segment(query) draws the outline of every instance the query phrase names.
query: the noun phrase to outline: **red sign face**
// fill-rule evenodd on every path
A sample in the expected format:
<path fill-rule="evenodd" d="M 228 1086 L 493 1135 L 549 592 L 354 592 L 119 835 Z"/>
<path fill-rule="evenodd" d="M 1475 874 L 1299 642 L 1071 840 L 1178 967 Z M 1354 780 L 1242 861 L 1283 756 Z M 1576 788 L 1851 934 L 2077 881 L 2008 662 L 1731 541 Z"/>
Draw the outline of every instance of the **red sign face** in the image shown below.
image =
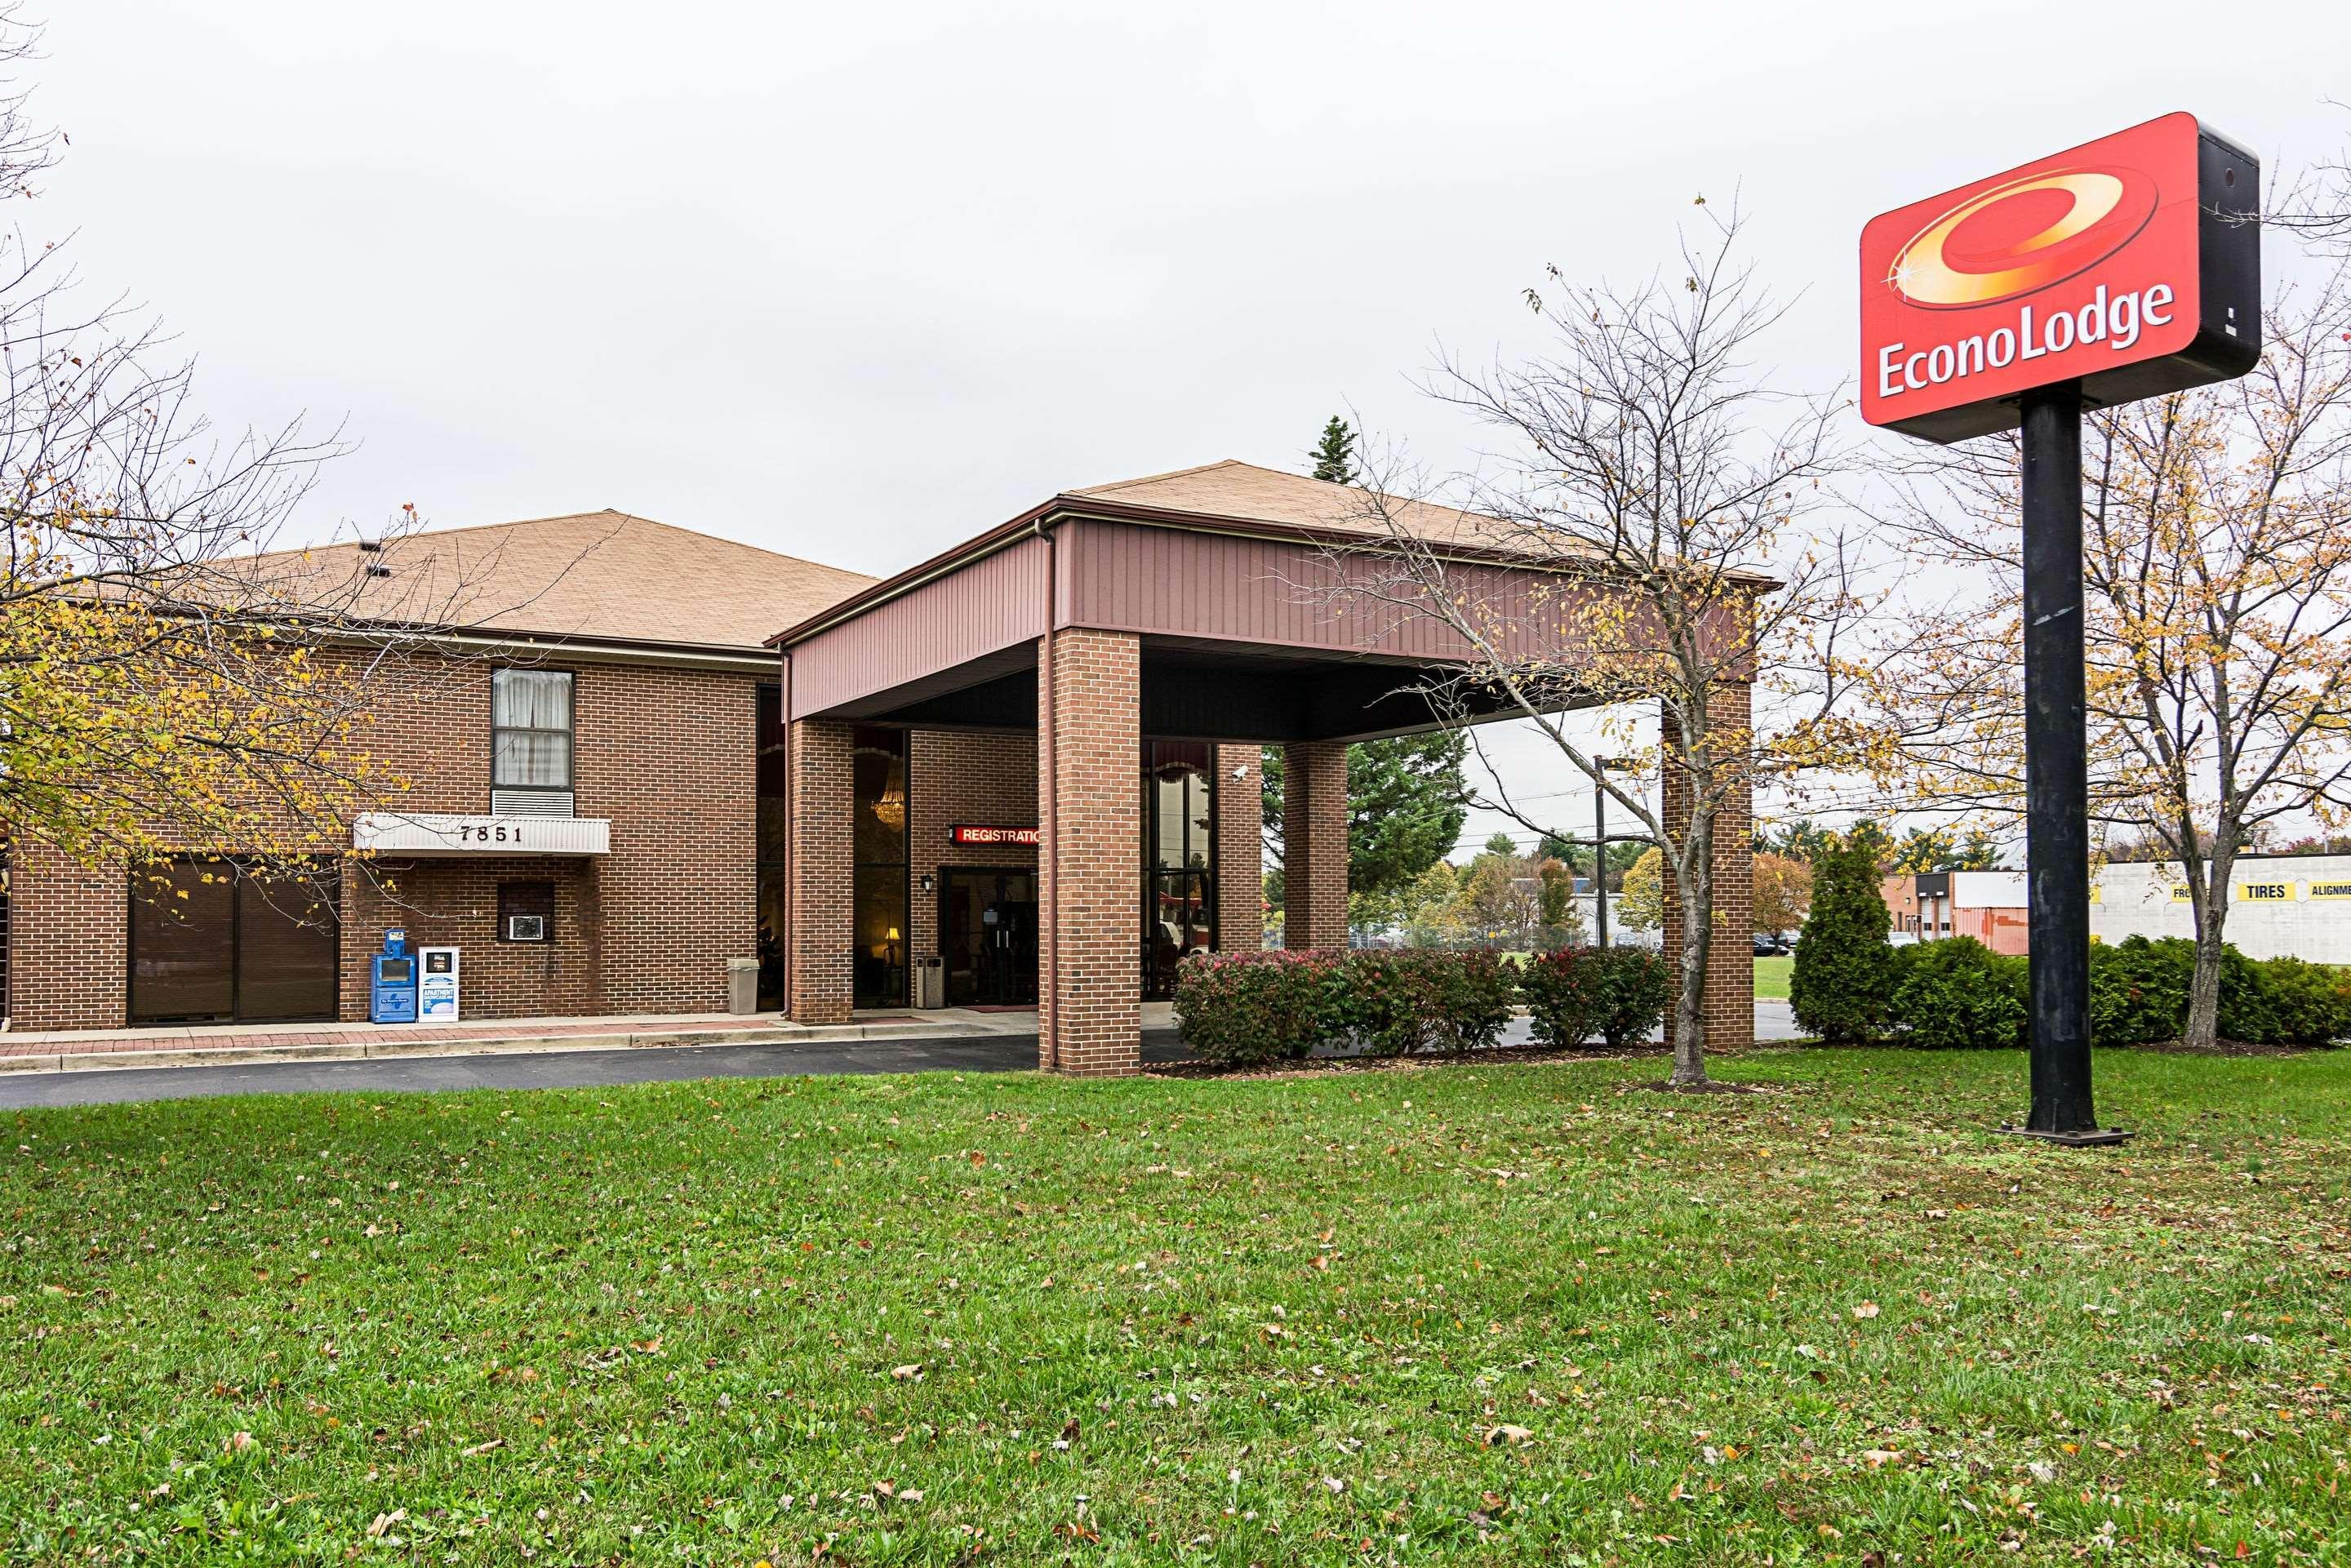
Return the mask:
<path fill-rule="evenodd" d="M 951 843 L 961 845 L 1037 845 L 1040 841 L 1040 828 L 1029 827 L 969 825 L 951 825 L 949 831 Z"/>
<path fill-rule="evenodd" d="M 1875 217 L 1865 226 L 1860 246 L 1863 414 L 1872 424 L 1896 425 L 2061 381 L 2105 376 L 2125 366 L 2181 353 L 2198 338 L 2201 305 L 2199 261 L 2199 122 L 2191 114 L 2177 113 Z M 1956 438 L 1929 425 L 1917 433 Z"/>

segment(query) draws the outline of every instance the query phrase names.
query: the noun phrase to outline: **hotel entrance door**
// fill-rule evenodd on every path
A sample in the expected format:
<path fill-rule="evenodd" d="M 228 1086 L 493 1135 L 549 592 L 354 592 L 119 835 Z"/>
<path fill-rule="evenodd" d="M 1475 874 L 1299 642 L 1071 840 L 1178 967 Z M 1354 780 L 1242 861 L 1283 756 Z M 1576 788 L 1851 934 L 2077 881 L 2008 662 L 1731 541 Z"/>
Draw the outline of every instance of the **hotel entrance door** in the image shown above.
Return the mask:
<path fill-rule="evenodd" d="M 940 949 L 946 970 L 946 1000 L 948 1006 L 1034 1007 L 1037 1000 L 1038 919 L 1036 878 L 1031 871 L 943 868 L 941 879 Z"/>

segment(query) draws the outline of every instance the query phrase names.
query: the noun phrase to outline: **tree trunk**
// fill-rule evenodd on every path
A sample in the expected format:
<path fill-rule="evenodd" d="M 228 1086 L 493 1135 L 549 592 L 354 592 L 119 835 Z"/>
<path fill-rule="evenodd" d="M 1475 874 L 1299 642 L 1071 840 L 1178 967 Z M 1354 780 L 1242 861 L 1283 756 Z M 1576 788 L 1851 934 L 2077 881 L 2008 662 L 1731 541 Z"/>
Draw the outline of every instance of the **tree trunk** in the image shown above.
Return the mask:
<path fill-rule="evenodd" d="M 1675 867 L 1682 931 L 1682 944 L 1672 1038 L 1674 1063 L 1669 1082 L 1677 1087 L 1702 1087 L 1708 1082 L 1704 1056 L 1704 1002 L 1713 931 L 1712 812 L 1701 807 L 1694 810 L 1684 856 L 1693 868 L 1685 873 L 1677 859 Z"/>
<path fill-rule="evenodd" d="M 2218 1042 L 2219 992 L 2229 891 L 2233 873 L 2233 852 L 2230 846 L 2215 841 L 2214 852 L 2206 863 L 2206 887 L 2198 910 L 2194 967 L 2183 1044 L 2190 1049 L 2211 1050 Z"/>

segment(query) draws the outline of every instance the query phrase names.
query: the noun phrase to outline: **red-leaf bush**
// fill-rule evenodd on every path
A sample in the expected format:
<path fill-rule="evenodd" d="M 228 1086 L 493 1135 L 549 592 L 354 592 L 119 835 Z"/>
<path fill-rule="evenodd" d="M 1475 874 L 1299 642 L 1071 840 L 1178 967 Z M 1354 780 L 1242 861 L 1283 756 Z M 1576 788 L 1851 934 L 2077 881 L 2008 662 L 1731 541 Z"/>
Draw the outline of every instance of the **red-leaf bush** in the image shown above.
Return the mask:
<path fill-rule="evenodd" d="M 1190 956 L 1178 968 L 1175 1001 L 1180 1032 L 1187 1046 L 1203 1060 L 1249 1065 L 1305 1057 L 1318 1048 L 1353 1045 L 1364 1054 L 1382 1055 L 1489 1048 L 1499 1042 L 1515 1010 L 1517 984 L 1511 966 L 1491 952 L 1275 950 Z"/>
<path fill-rule="evenodd" d="M 1498 1043 L 1517 1005 L 1515 971 L 1494 952 L 1416 949 L 1399 951 L 1360 950 L 1349 953 L 1342 969 L 1343 1021 L 1359 1050 L 1368 1055 L 1401 1055 L 1425 1051 L 1486 1049 Z"/>
<path fill-rule="evenodd" d="M 1599 1033 L 1612 1048 L 1645 1040 L 1661 1024 L 1673 994 L 1672 973 L 1661 955 L 1641 947 L 1561 947 L 1531 956 L 1518 973 L 1519 988 L 1529 1008 L 1533 1034 L 1539 1044 L 1571 1048 Z"/>
<path fill-rule="evenodd" d="M 1275 950 L 1191 955 L 1178 966 L 1174 1000 L 1181 1037 L 1195 1054 L 1207 1061 L 1249 1065 L 1304 1057 L 1343 1032 L 1337 995 L 1344 952 Z"/>

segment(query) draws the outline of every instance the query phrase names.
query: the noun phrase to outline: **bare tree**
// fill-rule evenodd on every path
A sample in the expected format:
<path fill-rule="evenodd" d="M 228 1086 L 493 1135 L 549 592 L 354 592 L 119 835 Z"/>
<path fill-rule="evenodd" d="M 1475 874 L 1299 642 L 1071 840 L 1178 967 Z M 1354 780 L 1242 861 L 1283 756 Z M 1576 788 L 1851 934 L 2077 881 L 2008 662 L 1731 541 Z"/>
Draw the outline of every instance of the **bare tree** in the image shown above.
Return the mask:
<path fill-rule="evenodd" d="M 1511 437 L 1501 478 L 1466 486 L 1466 509 L 1447 512 L 1411 497 L 1417 486 L 1393 467 L 1375 475 L 1347 526 L 1368 536 L 1364 548 L 1338 551 L 1335 591 L 1438 622 L 1468 654 L 1459 672 L 1416 687 L 1456 722 L 1498 711 L 1522 718 L 1661 850 L 1677 916 L 1679 967 L 1672 1025 L 1674 1086 L 1706 1087 L 1702 1019 L 1709 956 L 1715 944 L 1718 850 L 1746 853 L 1751 794 L 1800 770 L 1856 761 L 1861 730 L 1842 716 L 1857 676 L 1839 657 L 1858 605 L 1844 539 L 1807 537 L 1806 520 L 1835 501 L 1824 482 L 1839 466 L 1831 404 L 1776 392 L 1749 361 L 1784 310 L 1739 256 L 1741 219 L 1735 210 L 1682 239 L 1677 267 L 1632 288 L 1573 285 L 1553 267 L 1548 288 L 1526 292 L 1554 339 L 1546 357 L 1479 371 L 1447 360 L 1429 389 Z M 1662 740 L 1628 768 L 1603 767 L 1561 716 L 1571 708 L 1655 703 Z M 1556 830 L 1499 788 L 1493 804 L 1536 833 Z M 1761 723 L 1750 692 L 1759 683 L 1768 690 Z"/>
<path fill-rule="evenodd" d="M 2241 380 L 2092 413 L 2085 441 L 2085 578 L 2093 815 L 2113 843 L 2148 847 L 2178 868 L 2194 905 L 2198 954 L 2186 1039 L 2208 1046 L 2216 1039 L 2220 965 L 2234 861 L 2289 820 L 2339 825 L 2351 811 L 2351 260 L 2311 287 L 2279 289 L 2266 315 L 2267 349 L 2257 369 Z M 1881 665 L 1880 696 L 1908 764 L 1914 804 L 2022 811 L 2022 674 L 2013 653 L 2021 616 L 2018 442 L 2009 435 L 1972 442 L 1920 463 L 1924 478 L 1905 486 L 1898 519 L 1925 553 L 1964 569 L 1976 586 L 1934 612 L 1911 614 Z"/>

